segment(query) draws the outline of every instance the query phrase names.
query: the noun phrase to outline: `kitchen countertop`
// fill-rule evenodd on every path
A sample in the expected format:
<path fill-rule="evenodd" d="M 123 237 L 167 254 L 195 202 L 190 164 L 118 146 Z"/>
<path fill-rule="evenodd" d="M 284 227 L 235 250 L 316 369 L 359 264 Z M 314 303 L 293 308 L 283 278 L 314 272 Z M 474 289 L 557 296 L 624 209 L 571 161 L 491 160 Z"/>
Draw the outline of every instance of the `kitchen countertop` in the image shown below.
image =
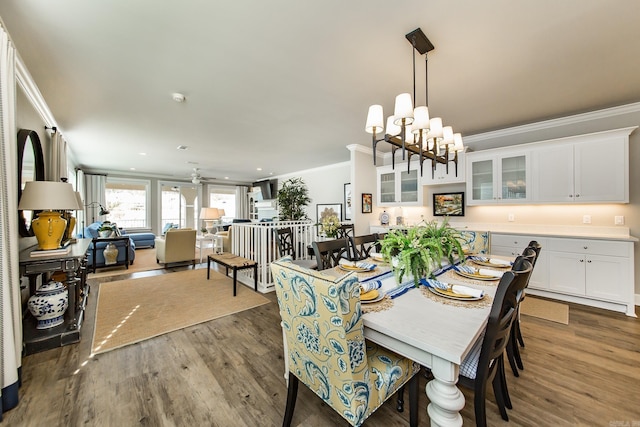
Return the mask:
<path fill-rule="evenodd" d="M 450 222 L 450 225 L 457 229 L 466 230 L 486 230 L 494 233 L 520 235 L 533 235 L 543 237 L 576 238 L 584 238 L 600 240 L 608 240 L 638 242 L 638 238 L 630 235 L 628 227 L 567 226 L 557 225 L 521 224 L 500 224 L 468 223 Z M 399 229 L 406 228 L 409 226 L 398 226 L 394 225 L 384 226 L 372 224 L 372 226 L 390 229 Z"/>

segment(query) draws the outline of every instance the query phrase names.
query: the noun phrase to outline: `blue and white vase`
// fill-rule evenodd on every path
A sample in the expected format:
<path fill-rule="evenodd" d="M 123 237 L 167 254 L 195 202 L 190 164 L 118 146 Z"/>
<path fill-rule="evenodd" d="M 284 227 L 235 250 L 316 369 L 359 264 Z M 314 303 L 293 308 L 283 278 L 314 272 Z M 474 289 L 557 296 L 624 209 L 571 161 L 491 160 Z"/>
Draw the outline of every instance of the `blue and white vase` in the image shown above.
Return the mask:
<path fill-rule="evenodd" d="M 47 329 L 64 323 L 64 315 L 68 306 L 68 293 L 61 281 L 51 281 L 42 285 L 37 289 L 35 294 L 30 297 L 28 301 L 28 307 L 33 316 L 38 320 L 37 329 Z"/>

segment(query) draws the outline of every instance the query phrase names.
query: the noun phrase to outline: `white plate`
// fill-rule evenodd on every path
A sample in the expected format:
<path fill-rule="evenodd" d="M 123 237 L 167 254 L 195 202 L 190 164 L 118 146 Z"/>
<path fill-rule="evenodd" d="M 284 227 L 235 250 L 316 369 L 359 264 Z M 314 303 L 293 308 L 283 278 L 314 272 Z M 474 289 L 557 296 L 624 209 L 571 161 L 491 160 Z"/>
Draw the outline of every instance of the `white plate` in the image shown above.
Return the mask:
<path fill-rule="evenodd" d="M 378 302 L 382 300 L 385 296 L 381 291 L 379 295 L 376 299 L 366 301 L 360 300 L 361 304 L 368 304 Z"/>
<path fill-rule="evenodd" d="M 510 265 L 493 263 L 486 261 L 472 260 L 472 262 L 482 266 L 497 268 L 509 268 L 512 266 Z"/>
<path fill-rule="evenodd" d="M 439 296 L 440 296 L 451 299 L 463 301 L 474 301 L 481 300 L 484 296 L 477 297 L 471 296 L 457 296 L 447 293 L 444 292 L 437 288 L 432 287 L 428 287 L 431 292 Z"/>
<path fill-rule="evenodd" d="M 345 271 L 360 273 L 368 272 L 372 272 L 376 270 L 376 268 L 372 269 L 367 269 L 358 267 L 350 266 L 346 266 L 341 264 L 337 266 L 339 267 L 339 268 Z"/>
<path fill-rule="evenodd" d="M 500 277 L 488 276 L 480 276 L 463 272 L 462 271 L 454 270 L 455 272 L 456 273 L 463 277 L 475 280 L 481 280 L 485 281 L 498 280 L 500 279 Z"/>

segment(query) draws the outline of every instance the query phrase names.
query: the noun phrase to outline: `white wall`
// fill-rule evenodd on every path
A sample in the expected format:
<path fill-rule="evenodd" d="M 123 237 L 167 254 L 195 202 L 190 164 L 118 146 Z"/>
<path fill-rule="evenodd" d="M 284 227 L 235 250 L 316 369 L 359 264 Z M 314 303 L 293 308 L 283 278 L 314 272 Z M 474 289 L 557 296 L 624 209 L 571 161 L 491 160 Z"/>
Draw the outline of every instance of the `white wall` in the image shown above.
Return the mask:
<path fill-rule="evenodd" d="M 343 207 L 343 218 L 344 216 L 344 184 L 350 182 L 351 166 L 349 162 L 344 162 L 336 164 L 292 173 L 270 178 L 277 178 L 279 187 L 281 187 L 283 182 L 288 179 L 293 177 L 302 179 L 309 189 L 309 195 L 312 200 L 305 210 L 310 220 L 317 222 L 316 207 L 317 204 L 341 204 Z"/>

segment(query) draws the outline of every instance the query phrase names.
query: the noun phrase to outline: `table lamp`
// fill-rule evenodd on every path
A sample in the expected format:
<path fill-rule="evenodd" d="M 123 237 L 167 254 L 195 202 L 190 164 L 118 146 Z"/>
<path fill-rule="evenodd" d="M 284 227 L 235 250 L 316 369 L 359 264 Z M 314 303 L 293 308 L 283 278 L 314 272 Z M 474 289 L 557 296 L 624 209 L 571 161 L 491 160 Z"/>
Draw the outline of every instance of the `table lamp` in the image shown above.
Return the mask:
<path fill-rule="evenodd" d="M 61 217 L 61 211 L 78 209 L 78 202 L 71 183 L 47 181 L 31 181 L 26 183 L 18 206 L 19 210 L 43 211 L 30 223 L 38 242 L 38 249 L 43 250 L 59 249 L 62 238 L 66 229 L 67 221 Z"/>
<path fill-rule="evenodd" d="M 205 223 L 205 227 L 210 235 L 211 234 L 214 226 L 214 221 L 220 218 L 220 214 L 218 208 L 202 208 L 200 213 L 200 217 Z"/>

